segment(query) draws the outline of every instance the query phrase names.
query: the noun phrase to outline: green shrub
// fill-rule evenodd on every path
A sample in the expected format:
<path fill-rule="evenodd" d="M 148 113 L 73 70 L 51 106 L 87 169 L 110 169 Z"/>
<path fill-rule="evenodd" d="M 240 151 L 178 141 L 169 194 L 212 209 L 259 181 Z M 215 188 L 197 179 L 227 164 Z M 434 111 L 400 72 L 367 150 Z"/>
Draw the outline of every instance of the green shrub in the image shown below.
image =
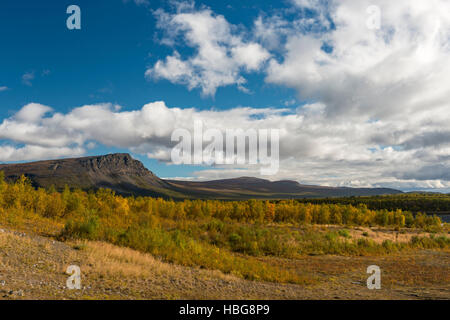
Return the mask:
<path fill-rule="evenodd" d="M 341 237 L 347 238 L 351 238 L 351 236 L 348 230 L 346 229 L 340 229 L 342 230 L 338 230 L 340 231 L 338 232 Z"/>
<path fill-rule="evenodd" d="M 96 240 L 98 235 L 99 225 L 98 218 L 97 216 L 93 216 L 84 221 L 80 221 L 68 220 L 65 225 L 62 234 L 64 236 L 70 236 L 73 238 Z"/>

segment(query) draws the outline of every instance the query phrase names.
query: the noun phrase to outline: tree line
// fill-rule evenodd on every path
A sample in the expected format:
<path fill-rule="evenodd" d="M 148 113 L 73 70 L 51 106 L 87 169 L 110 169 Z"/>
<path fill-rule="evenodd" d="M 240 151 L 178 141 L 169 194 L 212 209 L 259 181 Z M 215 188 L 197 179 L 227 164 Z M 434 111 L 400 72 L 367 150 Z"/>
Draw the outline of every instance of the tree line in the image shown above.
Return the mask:
<path fill-rule="evenodd" d="M 301 199 L 296 200 L 301 203 L 324 204 L 346 204 L 356 206 L 363 204 L 373 210 L 392 210 L 401 209 L 405 211 L 410 211 L 417 214 L 419 212 L 437 214 L 450 212 L 450 194 L 417 193 L 410 193 L 408 194 L 387 195 L 379 196 L 368 196 L 340 198 Z"/>
<path fill-rule="evenodd" d="M 87 192 L 78 189 L 72 190 L 66 186 L 62 192 L 58 192 L 53 189 L 46 190 L 41 188 L 35 189 L 27 178 L 22 176 L 14 183 L 6 183 L 0 173 L 0 211 L 14 208 L 33 212 L 48 218 L 75 218 L 93 216 L 108 218 L 111 223 L 127 223 L 138 222 L 143 219 L 164 218 L 176 220 L 213 218 L 225 221 L 234 221 L 252 223 L 332 224 L 340 225 L 416 227 L 420 228 L 441 224 L 439 217 L 422 214 L 413 215 L 410 211 L 401 209 L 389 210 L 385 209 L 377 210 L 369 209 L 367 203 L 330 203 L 325 201 L 321 203 L 304 202 L 296 200 L 285 200 L 275 201 L 257 200 L 235 201 L 205 200 L 191 200 L 177 201 L 148 197 L 123 197 L 108 189 L 101 189 Z"/>

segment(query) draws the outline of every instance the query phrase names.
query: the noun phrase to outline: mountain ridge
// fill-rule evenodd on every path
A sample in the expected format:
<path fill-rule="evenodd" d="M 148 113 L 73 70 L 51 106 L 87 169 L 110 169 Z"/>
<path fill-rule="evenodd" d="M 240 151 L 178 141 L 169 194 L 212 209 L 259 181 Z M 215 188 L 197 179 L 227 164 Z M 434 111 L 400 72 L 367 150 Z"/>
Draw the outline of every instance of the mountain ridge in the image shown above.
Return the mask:
<path fill-rule="evenodd" d="M 403 193 L 398 190 L 386 188 L 356 188 L 303 185 L 296 181 L 290 180 L 271 181 L 264 179 L 252 177 L 244 177 L 206 181 L 185 181 L 165 179 L 160 178 L 147 168 L 139 160 L 133 159 L 129 153 L 115 153 L 106 155 L 50 160 L 46 160 L 14 164 L 0 164 L 0 171 L 4 172 L 6 180 L 13 181 L 23 175 L 29 178 L 35 187 L 49 188 L 53 185 L 56 189 L 61 190 L 67 185 L 72 188 L 78 188 L 86 190 L 104 188 L 113 189 L 117 194 L 140 196 L 154 196 L 178 199 L 192 198 L 201 199 L 216 199 L 231 200 L 255 198 L 260 199 L 284 199 L 314 197 L 354 196 L 392 194 Z"/>

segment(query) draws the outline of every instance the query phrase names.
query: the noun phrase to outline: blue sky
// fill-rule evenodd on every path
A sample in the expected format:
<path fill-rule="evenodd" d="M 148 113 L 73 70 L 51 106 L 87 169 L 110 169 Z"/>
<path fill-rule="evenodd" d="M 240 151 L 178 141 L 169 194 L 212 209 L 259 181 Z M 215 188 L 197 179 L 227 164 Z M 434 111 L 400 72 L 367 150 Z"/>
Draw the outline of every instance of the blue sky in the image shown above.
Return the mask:
<path fill-rule="evenodd" d="M 156 26 L 156 20 L 151 11 L 160 8 L 173 9 L 174 5 L 166 1 L 151 1 L 151 5 L 136 5 L 131 1 L 125 2 L 121 0 L 77 1 L 82 13 L 82 30 L 67 30 L 66 25 L 66 8 L 75 2 L 46 0 L 37 2 L 31 1 L 4 1 L 0 3 L 0 36 L 7 50 L 0 50 L 1 85 L 7 84 L 9 89 L 0 96 L 0 117 L 5 118 L 14 114 L 19 107 L 31 102 L 38 102 L 52 107 L 55 111 L 66 112 L 75 107 L 90 104 L 109 102 L 121 105 L 123 110 L 134 110 L 149 102 L 163 100 L 169 106 L 188 107 L 202 109 L 226 109 L 240 106 L 265 107 L 278 106 L 297 97 L 294 89 L 264 84 L 264 74 L 254 74 L 250 76 L 248 86 L 253 94 L 246 94 L 231 86 L 220 89 L 214 97 L 201 97 L 199 88 L 189 91 L 185 87 L 165 81 L 146 80 L 144 76 L 145 69 L 171 50 L 157 40 L 161 32 Z M 256 5 L 251 1 L 217 1 L 214 5 L 215 12 L 226 15 L 230 22 L 251 27 L 253 17 L 263 10 L 273 8 L 273 1 L 262 1 Z M 170 177 L 185 175 L 197 167 L 168 166 L 162 163 L 134 154 L 138 158 L 159 175 Z M 118 148 L 100 147 L 88 151 L 89 155 L 114 152 L 129 151 Z M 32 74 L 31 86 L 23 83 L 23 74 Z M 199 2 L 195 6 L 211 5 L 211 1 Z"/>
<path fill-rule="evenodd" d="M 51 106 L 57 110 L 66 111 L 74 107 L 89 103 L 108 102 L 118 103 L 125 109 L 135 109 L 150 101 L 163 100 L 170 106 L 205 108 L 226 108 L 235 107 L 239 105 L 261 107 L 280 105 L 286 99 L 293 99 L 296 95 L 294 90 L 271 85 L 264 85 L 263 75 L 252 75 L 249 87 L 255 94 L 245 94 L 232 87 L 221 88 L 214 97 L 199 97 L 199 90 L 188 91 L 182 86 L 174 85 L 167 81 L 147 81 L 144 77 L 145 68 L 172 51 L 167 46 L 161 45 L 156 39 L 161 31 L 155 27 L 156 20 L 151 11 L 162 7 L 170 10 L 171 6 L 165 1 L 151 1 L 151 6 L 136 6 L 132 1 L 125 3 L 121 0 L 77 1 L 82 11 L 82 30 L 68 30 L 65 25 L 67 16 L 66 9 L 74 1 L 43 1 L 2 1 L 0 5 L 0 33 L 5 50 L 1 50 L 1 81 L 11 87 L 10 91 L 0 97 L 2 106 L 0 116 L 5 117 L 15 112 L 19 107 L 33 100 Z M 232 7 L 236 3 L 250 4 L 254 1 L 229 1 L 230 9 L 219 1 L 213 5 L 216 12 L 226 14 L 230 22 L 247 25 L 251 25 L 252 21 L 250 17 L 255 16 L 265 7 L 271 8 L 270 1 L 260 7 L 241 6 L 237 9 Z M 26 73 L 33 73 L 32 86 L 23 85 L 22 76 Z M 48 69 L 49 75 L 42 75 Z M 197 6 L 202 7 L 200 1 Z"/>
<path fill-rule="evenodd" d="M 143 124 L 138 119 L 147 118 L 145 125 L 171 128 L 175 123 L 191 127 L 193 118 L 199 118 L 222 130 L 230 126 L 264 128 L 273 127 L 281 130 L 280 172 L 270 179 L 293 179 L 306 183 L 354 186 L 384 186 L 405 189 L 450 189 L 449 130 L 444 124 L 449 114 L 448 103 L 442 102 L 449 93 L 445 86 L 449 72 L 448 20 L 441 13 L 449 9 L 446 1 L 436 0 L 434 6 L 413 6 L 402 0 L 395 4 L 383 0 L 354 2 L 328 0 L 242 1 L 146 1 L 142 0 L 8 1 L 0 2 L 0 136 L 1 162 L 11 162 L 128 151 L 159 176 L 206 179 L 258 174 L 254 168 L 171 165 L 163 156 L 173 145 L 169 144 L 170 130 L 132 130 Z M 73 3 L 81 8 L 81 30 L 68 30 L 66 8 Z M 381 26 L 374 31 L 367 22 L 372 18 L 367 10 L 373 3 L 381 10 Z M 28 105 L 26 112 L 36 116 L 23 118 L 18 111 Z M 144 105 L 152 115 L 145 118 Z M 92 117 L 83 118 L 88 109 Z M 99 131 L 99 123 L 107 128 Z M 438 85 L 433 92 L 428 88 Z M 162 100 L 163 106 L 154 104 Z"/>

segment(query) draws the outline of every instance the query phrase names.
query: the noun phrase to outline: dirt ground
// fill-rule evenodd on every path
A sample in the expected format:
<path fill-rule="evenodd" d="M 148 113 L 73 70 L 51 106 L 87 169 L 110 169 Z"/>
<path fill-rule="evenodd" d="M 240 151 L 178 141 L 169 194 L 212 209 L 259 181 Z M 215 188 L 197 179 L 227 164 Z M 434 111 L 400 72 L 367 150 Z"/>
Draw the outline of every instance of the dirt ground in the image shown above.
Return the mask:
<path fill-rule="evenodd" d="M 75 242 L 63 243 L 44 237 L 8 230 L 0 226 L 0 290 L 0 299 L 450 299 L 450 253 L 442 251 L 422 251 L 377 257 L 309 256 L 296 260 L 268 258 L 271 262 L 296 271 L 311 281 L 304 285 L 282 284 L 245 280 L 216 271 L 184 267 L 159 261 L 150 255 L 100 242 Z M 366 268 L 374 264 L 381 268 L 381 290 L 369 290 L 366 285 Z M 69 276 L 65 272 L 69 265 L 78 265 L 81 270 L 81 290 L 73 290 L 66 288 L 66 282 Z"/>

